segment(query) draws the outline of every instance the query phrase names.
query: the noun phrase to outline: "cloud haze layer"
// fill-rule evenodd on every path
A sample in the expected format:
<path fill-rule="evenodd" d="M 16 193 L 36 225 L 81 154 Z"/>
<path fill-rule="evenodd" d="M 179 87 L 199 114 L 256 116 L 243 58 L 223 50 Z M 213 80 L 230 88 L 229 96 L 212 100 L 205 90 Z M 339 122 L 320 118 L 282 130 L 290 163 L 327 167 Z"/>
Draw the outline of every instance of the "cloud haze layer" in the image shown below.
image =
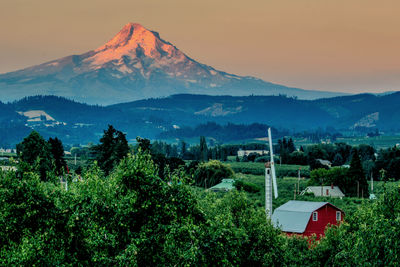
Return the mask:
<path fill-rule="evenodd" d="M 308 89 L 355 92 L 375 92 L 391 90 L 400 90 L 400 36 L 400 17 L 397 13 L 400 8 L 400 2 L 393 0 L 372 1 L 368 0 L 341 0 L 331 1 L 309 0 L 298 1 L 282 0 L 251 0 L 245 1 L 225 0 L 215 1 L 207 0 L 201 1 L 169 0 L 128 1 L 118 0 L 113 1 L 95 0 L 80 1 L 24 0 L 1 0 L 0 5 L 0 73 L 8 72 L 72 54 L 80 54 L 104 43 L 127 22 L 134 21 L 160 33 L 162 37 L 172 42 L 180 49 L 193 58 L 219 69 L 240 75 L 252 75 L 268 81 Z"/>

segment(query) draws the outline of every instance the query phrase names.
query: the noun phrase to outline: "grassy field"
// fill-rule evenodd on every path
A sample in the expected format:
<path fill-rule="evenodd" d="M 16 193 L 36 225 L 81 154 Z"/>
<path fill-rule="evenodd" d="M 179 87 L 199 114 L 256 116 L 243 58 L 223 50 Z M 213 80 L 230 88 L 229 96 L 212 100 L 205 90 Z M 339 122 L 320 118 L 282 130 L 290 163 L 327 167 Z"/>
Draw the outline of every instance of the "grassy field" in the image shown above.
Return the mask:
<path fill-rule="evenodd" d="M 236 173 L 240 173 L 258 175 L 264 175 L 265 171 L 265 163 L 259 162 L 230 162 L 228 163 Z M 283 165 L 275 164 L 276 172 L 277 177 L 286 177 L 284 176 L 293 177 L 298 177 L 298 170 L 301 169 L 300 172 L 301 177 L 309 177 L 310 173 L 309 166 L 293 165 L 289 165 L 281 164 Z"/>

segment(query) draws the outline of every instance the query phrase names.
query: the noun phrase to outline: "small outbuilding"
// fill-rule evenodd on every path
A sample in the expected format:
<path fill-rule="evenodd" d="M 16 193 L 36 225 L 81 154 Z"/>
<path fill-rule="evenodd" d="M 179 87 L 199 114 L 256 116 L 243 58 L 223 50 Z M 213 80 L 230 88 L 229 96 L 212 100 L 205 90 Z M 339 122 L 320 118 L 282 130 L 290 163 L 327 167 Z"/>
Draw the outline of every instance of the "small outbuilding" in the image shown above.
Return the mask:
<path fill-rule="evenodd" d="M 318 159 L 315 160 L 320 163 L 320 164 L 329 168 L 333 167 L 332 166 L 332 163 L 328 160 Z"/>
<path fill-rule="evenodd" d="M 260 155 L 268 155 L 269 153 L 269 151 L 265 150 L 245 150 L 239 149 L 237 153 L 237 155 L 238 157 L 249 156 L 249 155 L 254 153 Z"/>
<path fill-rule="evenodd" d="M 329 225 L 339 225 L 343 220 L 345 215 L 343 211 L 335 206 L 327 202 L 294 201 L 292 200 L 279 207 L 273 212 L 272 219 L 273 224 L 284 232 L 289 235 L 295 234 L 305 236 L 310 236 L 314 234 L 319 238 L 324 235 L 325 228 Z"/>
<path fill-rule="evenodd" d="M 231 190 L 235 188 L 234 185 L 234 179 L 222 179 L 222 182 L 210 188 L 211 191 L 218 192 L 226 192 Z"/>
<path fill-rule="evenodd" d="M 311 193 L 314 194 L 315 197 L 336 197 L 341 198 L 345 196 L 338 186 L 334 186 L 332 185 L 330 186 L 310 186 L 303 190 L 300 194 L 301 195 L 303 195 L 307 193 Z"/>

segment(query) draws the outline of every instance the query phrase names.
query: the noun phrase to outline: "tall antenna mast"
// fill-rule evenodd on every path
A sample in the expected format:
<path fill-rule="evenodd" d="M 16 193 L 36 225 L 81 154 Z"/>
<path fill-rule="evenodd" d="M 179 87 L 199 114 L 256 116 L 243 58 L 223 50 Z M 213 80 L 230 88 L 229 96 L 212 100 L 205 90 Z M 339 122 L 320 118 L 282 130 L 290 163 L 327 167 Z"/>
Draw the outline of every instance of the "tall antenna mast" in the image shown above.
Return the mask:
<path fill-rule="evenodd" d="M 274 197 L 276 198 L 278 197 L 278 193 L 276 179 L 276 175 L 274 161 L 273 147 L 272 142 L 271 128 L 268 128 L 268 135 L 270 150 L 270 155 L 271 161 L 270 159 L 271 165 L 271 170 L 273 183 L 274 193 Z"/>
<path fill-rule="evenodd" d="M 272 187 L 274 187 L 275 198 L 279 197 L 278 196 L 277 186 L 276 181 L 275 170 L 273 158 L 272 140 L 270 127 L 268 130 L 268 136 L 270 149 L 271 161 L 266 163 L 265 166 L 265 209 L 268 220 L 272 218 L 272 211 L 273 207 L 272 204 Z"/>

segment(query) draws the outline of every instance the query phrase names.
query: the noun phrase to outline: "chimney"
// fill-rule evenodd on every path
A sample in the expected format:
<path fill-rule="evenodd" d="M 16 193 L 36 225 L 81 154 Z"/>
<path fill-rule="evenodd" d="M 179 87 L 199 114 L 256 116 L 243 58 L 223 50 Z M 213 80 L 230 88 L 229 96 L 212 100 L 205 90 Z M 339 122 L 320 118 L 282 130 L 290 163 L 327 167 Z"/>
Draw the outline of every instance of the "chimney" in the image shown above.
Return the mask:
<path fill-rule="evenodd" d="M 334 189 L 334 186 L 332 182 L 331 187 L 331 189 Z"/>

